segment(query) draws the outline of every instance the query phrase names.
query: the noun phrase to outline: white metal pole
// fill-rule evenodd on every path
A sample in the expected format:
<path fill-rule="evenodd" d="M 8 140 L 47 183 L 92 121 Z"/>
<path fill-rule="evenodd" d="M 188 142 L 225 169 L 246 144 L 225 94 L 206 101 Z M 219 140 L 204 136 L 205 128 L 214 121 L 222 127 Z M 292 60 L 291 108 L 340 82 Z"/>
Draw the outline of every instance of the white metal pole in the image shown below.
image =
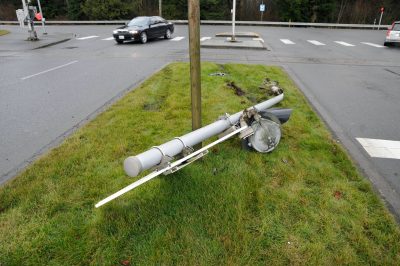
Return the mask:
<path fill-rule="evenodd" d="M 43 29 L 43 34 L 46 35 L 47 35 L 46 28 L 45 29 L 45 24 L 44 20 L 45 20 L 42 10 L 40 0 L 37 0 L 38 5 L 39 9 L 39 11 L 42 17 L 41 21 Z"/>
<path fill-rule="evenodd" d="M 162 0 L 159 0 L 159 15 L 161 18 L 162 14 Z"/>
<path fill-rule="evenodd" d="M 378 31 L 380 28 L 383 14 L 383 10 L 381 13 L 381 14 L 378 27 Z"/>
<path fill-rule="evenodd" d="M 30 37 L 29 36 L 28 40 L 38 40 L 36 32 L 34 27 L 34 23 L 33 18 L 30 17 L 29 6 L 30 5 L 28 5 L 30 1 L 26 2 L 26 0 L 22 0 L 23 7 L 24 11 L 24 15 L 26 16 L 28 26 L 28 30 Z"/>
<path fill-rule="evenodd" d="M 236 0 L 233 0 L 232 18 L 232 36 L 231 41 L 235 41 L 236 40 L 235 35 L 235 24 L 236 8 Z"/>
<path fill-rule="evenodd" d="M 158 146 L 150 149 L 138 155 L 129 157 L 124 160 L 124 169 L 127 175 L 132 177 L 136 176 L 143 171 L 155 166 L 159 164 L 162 160 L 164 155 L 172 157 L 182 152 L 185 147 L 192 147 L 201 142 L 211 137 L 219 134 L 238 122 L 243 111 L 237 113 L 220 120 L 196 130 Z M 280 95 L 258 104 L 252 107 L 259 111 L 269 108 L 283 100 L 284 94 Z"/>
<path fill-rule="evenodd" d="M 137 187 L 148 181 L 177 166 L 185 162 L 199 154 L 218 144 L 222 142 L 243 131 L 248 128 L 248 126 L 244 126 L 240 128 L 217 140 L 198 150 L 192 153 L 187 156 L 172 163 L 164 169 L 157 171 L 155 171 L 148 175 L 138 180 L 126 187 L 106 198 L 97 203 L 95 206 L 97 208 L 120 196 Z"/>

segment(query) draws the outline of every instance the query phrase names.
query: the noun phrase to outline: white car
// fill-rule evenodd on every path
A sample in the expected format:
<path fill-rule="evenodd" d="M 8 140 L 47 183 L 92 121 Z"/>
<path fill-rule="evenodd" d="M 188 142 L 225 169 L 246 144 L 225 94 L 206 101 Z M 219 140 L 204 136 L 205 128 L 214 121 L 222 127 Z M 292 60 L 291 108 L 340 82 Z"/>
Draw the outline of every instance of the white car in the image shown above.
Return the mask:
<path fill-rule="evenodd" d="M 394 45 L 400 45 L 400 21 L 395 21 L 389 29 L 388 29 L 386 37 L 384 44 L 385 46 Z"/>

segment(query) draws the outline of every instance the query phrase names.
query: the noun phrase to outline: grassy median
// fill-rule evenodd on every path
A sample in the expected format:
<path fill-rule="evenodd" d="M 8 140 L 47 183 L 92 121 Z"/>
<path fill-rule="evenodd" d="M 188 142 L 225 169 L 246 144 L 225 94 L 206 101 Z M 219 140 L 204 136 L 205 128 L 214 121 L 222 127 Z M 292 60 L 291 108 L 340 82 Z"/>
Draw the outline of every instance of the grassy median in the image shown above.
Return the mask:
<path fill-rule="evenodd" d="M 277 149 L 269 154 L 242 151 L 238 139 L 231 139 L 212 149 L 209 155 L 176 173 L 155 179 L 120 198 L 98 209 L 93 208 L 95 203 L 134 181 L 123 174 L 122 163 L 125 158 L 188 132 L 191 126 L 190 109 L 189 64 L 175 63 L 166 67 L 70 137 L 64 143 L 41 158 L 20 175 L 0 189 L 0 265 L 119 265 L 184 264 L 188 265 L 253 264 L 341 264 L 362 265 L 369 264 L 396 265 L 400 260 L 400 234 L 398 226 L 365 180 L 358 172 L 340 145 L 334 140 L 293 83 L 280 68 L 255 65 L 217 64 L 207 63 L 202 64 L 203 112 L 203 123 L 208 124 L 226 112 L 234 113 L 267 98 L 265 90 L 259 88 L 266 78 L 278 81 L 285 91 L 285 99 L 279 106 L 295 108 L 291 120 L 283 126 L 283 137 Z M 234 83 L 244 91 L 239 96 L 226 84 Z M 222 71 L 230 74 L 224 77 L 207 75 Z"/>
<path fill-rule="evenodd" d="M 0 28 L 0 36 L 5 35 L 9 33 L 9 31 L 5 30 L 1 30 Z"/>

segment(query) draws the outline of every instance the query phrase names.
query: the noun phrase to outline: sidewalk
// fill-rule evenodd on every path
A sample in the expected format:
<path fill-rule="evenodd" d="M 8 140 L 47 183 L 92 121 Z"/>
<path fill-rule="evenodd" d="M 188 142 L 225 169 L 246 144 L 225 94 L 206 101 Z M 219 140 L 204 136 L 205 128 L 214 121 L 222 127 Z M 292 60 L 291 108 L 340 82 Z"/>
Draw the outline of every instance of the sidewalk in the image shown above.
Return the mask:
<path fill-rule="evenodd" d="M 37 49 L 55 45 L 59 43 L 65 42 L 69 40 L 73 37 L 73 33 L 63 33 L 51 32 L 46 35 L 44 35 L 41 27 L 37 27 L 37 33 L 39 40 L 37 41 L 28 41 L 27 39 L 29 36 L 28 30 L 25 28 L 9 27 L 1 27 L 11 32 L 7 34 L 0 37 L 1 40 L 0 45 L 0 51 L 23 51 Z"/>

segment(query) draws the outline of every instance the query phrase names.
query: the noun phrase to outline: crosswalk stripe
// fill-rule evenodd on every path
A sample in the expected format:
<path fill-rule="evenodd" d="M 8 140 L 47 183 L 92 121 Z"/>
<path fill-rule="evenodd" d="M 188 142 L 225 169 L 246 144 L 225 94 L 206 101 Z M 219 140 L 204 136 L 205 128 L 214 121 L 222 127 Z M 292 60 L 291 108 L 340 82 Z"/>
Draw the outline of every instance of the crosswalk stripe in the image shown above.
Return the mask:
<path fill-rule="evenodd" d="M 100 36 L 91 35 L 93 36 L 89 36 L 77 38 L 77 40 L 84 40 L 94 38 L 96 38 Z"/>
<path fill-rule="evenodd" d="M 354 47 L 355 45 L 345 42 L 341 41 L 335 41 L 335 43 L 337 43 L 341 45 L 350 47 Z"/>
<path fill-rule="evenodd" d="M 186 37 L 176 37 L 172 39 L 170 40 L 172 41 L 180 41 L 184 39 Z"/>
<path fill-rule="evenodd" d="M 312 44 L 317 46 L 321 46 L 325 45 L 325 44 L 315 40 L 307 40 L 308 42 Z"/>
<path fill-rule="evenodd" d="M 108 37 L 110 38 L 101 39 L 105 41 L 113 40 L 115 38 L 113 37 Z"/>
<path fill-rule="evenodd" d="M 386 140 L 378 139 L 360 138 L 356 138 L 357 140 L 363 147 L 371 157 L 383 158 L 396 159 L 400 159 L 400 141 Z"/>
<path fill-rule="evenodd" d="M 202 41 L 203 41 L 211 39 L 211 37 L 203 37 L 199 40 Z"/>
<path fill-rule="evenodd" d="M 363 44 L 371 46 L 378 48 L 383 48 L 384 46 L 372 43 L 366 42 L 360 42 Z"/>
<path fill-rule="evenodd" d="M 288 39 L 281 39 L 279 40 L 285 44 L 289 45 L 296 44 L 294 42 Z"/>

